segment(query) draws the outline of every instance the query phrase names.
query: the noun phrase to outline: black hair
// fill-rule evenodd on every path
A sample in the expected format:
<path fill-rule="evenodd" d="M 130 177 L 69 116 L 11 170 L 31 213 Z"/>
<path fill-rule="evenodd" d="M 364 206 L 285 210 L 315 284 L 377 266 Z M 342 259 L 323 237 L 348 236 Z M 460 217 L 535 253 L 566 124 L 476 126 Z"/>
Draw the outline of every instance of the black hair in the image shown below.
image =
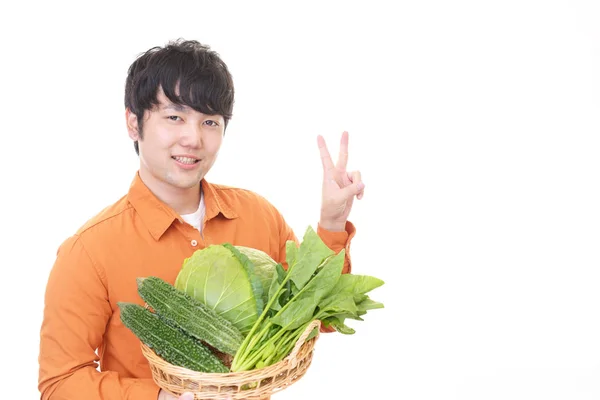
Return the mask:
<path fill-rule="evenodd" d="M 178 39 L 170 42 L 165 47 L 154 47 L 141 54 L 129 67 L 125 88 L 125 107 L 137 116 L 139 133 L 142 138 L 143 118 L 145 111 L 153 108 L 158 105 L 157 95 L 160 87 L 172 103 L 180 105 L 186 105 L 197 111 L 211 115 L 221 115 L 224 119 L 226 128 L 228 122 L 232 116 L 234 100 L 234 87 L 232 77 L 226 64 L 221 60 L 220 56 L 207 45 L 191 40 Z M 133 144 L 137 154 L 140 155 L 137 141 Z"/>

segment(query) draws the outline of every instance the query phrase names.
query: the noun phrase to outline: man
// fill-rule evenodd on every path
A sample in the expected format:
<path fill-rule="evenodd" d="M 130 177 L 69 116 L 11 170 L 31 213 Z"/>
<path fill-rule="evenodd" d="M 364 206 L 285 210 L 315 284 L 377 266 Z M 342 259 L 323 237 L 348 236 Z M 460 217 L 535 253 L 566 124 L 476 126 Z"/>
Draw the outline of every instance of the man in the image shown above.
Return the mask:
<path fill-rule="evenodd" d="M 121 323 L 117 301 L 142 303 L 137 291 L 135 277 L 154 275 L 173 283 L 185 259 L 195 251 L 211 244 L 227 242 L 263 250 L 284 265 L 286 240 L 298 240 L 279 212 L 265 199 L 250 191 L 208 183 L 205 177 L 216 160 L 233 107 L 234 87 L 227 67 L 216 53 L 196 41 L 175 41 L 162 48 L 156 46 L 143 54 L 129 67 L 125 92 L 126 126 L 140 160 L 140 165 L 127 194 L 86 223 L 60 246 L 46 289 L 44 317 L 41 329 L 39 387 L 42 399 L 131 400 L 176 399 L 153 383 L 148 363 L 141 352 L 138 339 Z M 317 232 L 326 244 L 336 252 L 348 248 L 356 229 L 348 220 L 354 197 L 362 198 L 364 189 L 359 172 L 347 173 L 348 134 L 343 132 L 339 159 L 334 166 L 322 136 L 317 139 L 323 165 L 322 206 Z M 343 273 L 350 272 L 350 259 L 347 253 Z"/>

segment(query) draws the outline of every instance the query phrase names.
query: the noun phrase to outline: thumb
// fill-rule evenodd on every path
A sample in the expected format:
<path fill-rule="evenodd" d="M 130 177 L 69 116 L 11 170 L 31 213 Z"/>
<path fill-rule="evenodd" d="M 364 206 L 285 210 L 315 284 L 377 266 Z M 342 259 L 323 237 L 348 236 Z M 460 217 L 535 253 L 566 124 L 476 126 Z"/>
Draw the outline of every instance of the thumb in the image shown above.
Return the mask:
<path fill-rule="evenodd" d="M 365 185 L 362 181 L 360 171 L 353 171 L 351 174 L 350 180 L 352 184 L 345 187 L 344 190 L 346 193 L 347 197 L 351 197 L 360 194 L 364 189 Z"/>
<path fill-rule="evenodd" d="M 190 392 L 185 392 L 180 396 L 178 400 L 194 400 L 194 394 Z"/>

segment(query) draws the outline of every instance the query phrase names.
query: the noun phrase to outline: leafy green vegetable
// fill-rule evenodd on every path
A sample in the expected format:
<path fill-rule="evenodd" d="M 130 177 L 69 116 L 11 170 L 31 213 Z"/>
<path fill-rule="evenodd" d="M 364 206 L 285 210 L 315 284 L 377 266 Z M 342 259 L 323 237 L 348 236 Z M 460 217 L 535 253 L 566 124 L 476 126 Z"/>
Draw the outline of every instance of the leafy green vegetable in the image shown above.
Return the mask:
<path fill-rule="evenodd" d="M 306 323 L 311 321 L 315 310 L 321 299 L 331 291 L 340 277 L 343 268 L 345 252 L 341 251 L 339 254 L 329 259 L 317 275 L 306 284 L 294 298 L 294 300 L 287 303 L 278 314 L 269 320 L 271 323 L 276 324 L 287 330 L 294 329 Z"/>
<path fill-rule="evenodd" d="M 382 285 L 383 281 L 373 277 L 358 275 L 342 274 L 345 255 L 344 249 L 336 254 L 325 245 L 313 229 L 309 226 L 298 249 L 293 241 L 286 242 L 286 261 L 288 265 L 287 271 L 277 267 L 277 273 L 272 276 L 268 294 L 268 302 L 236 353 L 231 368 L 233 372 L 249 370 L 270 365 L 280 361 L 287 356 L 310 323 L 319 318 L 325 326 L 334 326 L 338 332 L 345 334 L 354 334 L 355 330 L 343 324 L 346 318 L 361 320 L 368 309 L 381 308 L 383 304 L 372 301 L 366 293 Z M 313 330 L 311 337 L 318 333 Z"/>
<path fill-rule="evenodd" d="M 296 247 L 286 242 L 286 260 L 288 264 L 288 271 L 289 278 L 295 285 L 299 289 L 301 290 L 324 260 L 335 253 L 328 248 L 311 227 L 304 236 L 301 246 L 296 253 L 291 247 Z M 287 258 L 287 251 L 291 251 L 291 257 Z"/>
<path fill-rule="evenodd" d="M 332 326 L 339 332 L 343 334 L 354 334 L 355 330 L 345 325 L 345 319 L 349 319 L 362 320 L 361 316 L 365 314 L 370 309 L 383 308 L 383 304 L 371 300 L 366 293 L 384 284 L 382 280 L 374 277 L 363 275 L 344 274 L 340 278 L 334 288 L 329 294 L 321 303 L 319 312 L 316 314 L 316 318 L 321 320 L 325 326 Z"/>
<path fill-rule="evenodd" d="M 184 261 L 182 268 L 177 277 L 174 286 L 213 309 L 230 321 L 244 334 L 250 330 L 263 310 L 263 289 L 260 280 L 255 274 L 254 267 L 251 261 L 237 249 L 227 243 L 223 245 L 212 245 L 197 251 Z"/>

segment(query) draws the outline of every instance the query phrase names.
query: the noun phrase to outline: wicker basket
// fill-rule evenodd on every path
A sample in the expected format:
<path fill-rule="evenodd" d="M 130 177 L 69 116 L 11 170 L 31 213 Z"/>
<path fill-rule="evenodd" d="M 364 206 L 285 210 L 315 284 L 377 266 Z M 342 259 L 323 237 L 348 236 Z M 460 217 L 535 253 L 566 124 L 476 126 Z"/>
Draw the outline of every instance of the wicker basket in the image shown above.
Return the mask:
<path fill-rule="evenodd" d="M 148 360 L 154 381 L 161 388 L 178 396 L 185 392 L 193 392 L 196 399 L 230 399 L 234 400 L 243 399 L 254 400 L 267 399 L 273 394 L 289 386 L 303 377 L 311 363 L 315 344 L 318 338 L 321 325 L 319 320 L 315 320 L 310 324 L 299 338 L 290 354 L 283 360 L 275 364 L 259 369 L 234 373 L 203 373 L 172 365 L 161 358 L 151 349 L 142 343 L 142 352 Z M 307 336 L 317 327 L 317 335 L 307 341 Z"/>

